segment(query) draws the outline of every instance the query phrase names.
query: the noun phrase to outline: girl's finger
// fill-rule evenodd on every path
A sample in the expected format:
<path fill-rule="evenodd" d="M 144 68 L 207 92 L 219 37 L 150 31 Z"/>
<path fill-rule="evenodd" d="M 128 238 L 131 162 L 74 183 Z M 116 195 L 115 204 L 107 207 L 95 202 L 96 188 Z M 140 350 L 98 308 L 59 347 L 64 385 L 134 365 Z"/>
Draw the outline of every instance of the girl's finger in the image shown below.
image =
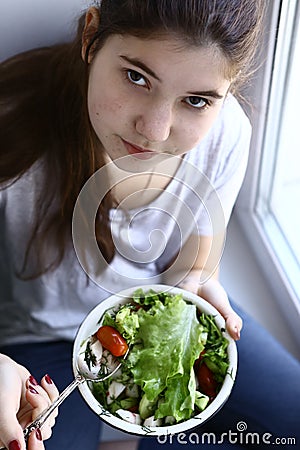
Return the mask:
<path fill-rule="evenodd" d="M 27 382 L 26 397 L 27 400 L 34 409 L 36 409 L 40 410 L 40 412 L 51 404 L 51 401 L 47 393 L 42 386 L 38 385 L 34 385 L 30 382 Z"/>
<path fill-rule="evenodd" d="M 45 407 L 51 404 L 59 396 L 59 392 L 57 388 L 51 378 L 47 373 L 42 379 L 40 385 L 31 375 L 26 383 L 27 389 L 29 394 L 40 394 L 45 400 Z M 30 396 L 34 403 L 30 402 L 32 404 L 36 407 L 38 407 L 37 401 L 41 402 L 43 399 L 38 399 L 34 397 Z"/>
<path fill-rule="evenodd" d="M 11 448 L 19 446 L 20 450 L 25 450 L 25 442 L 23 436 L 23 431 L 17 419 L 16 415 L 20 406 L 25 388 L 24 384 L 26 379 L 29 375 L 29 372 L 4 355 L 0 355 L 0 378 L 1 382 L 0 399 L 0 421 L 1 427 L 0 446 L 7 448 Z"/>
<path fill-rule="evenodd" d="M 48 396 L 51 402 L 52 403 L 56 400 L 59 395 L 59 392 L 55 384 L 51 378 L 48 374 L 46 374 L 41 381 L 41 385 L 44 389 Z M 53 426 L 55 422 L 55 420 L 53 420 L 57 417 L 58 413 L 58 408 L 51 414 L 50 418 L 54 421 L 52 422 L 48 422 L 47 421 L 48 425 Z"/>
<path fill-rule="evenodd" d="M 32 408 L 31 415 L 31 421 L 34 421 L 51 403 L 50 399 L 43 389 L 43 388 L 37 386 L 33 387 L 29 384 L 26 394 L 26 399 L 30 404 Z M 45 439 L 49 437 L 51 433 L 49 433 L 52 427 L 55 423 L 56 412 L 54 412 L 43 426 L 43 438 Z M 48 425 L 48 430 L 47 428 Z"/>
<path fill-rule="evenodd" d="M 27 450 L 45 450 L 42 434 L 40 429 L 36 429 L 38 430 L 34 430 L 30 435 L 27 442 Z"/>
<path fill-rule="evenodd" d="M 47 374 L 42 378 L 41 383 L 41 385 L 47 393 L 47 394 L 49 397 L 51 402 L 52 402 L 59 396 L 59 392 L 54 382 L 51 377 Z"/>
<path fill-rule="evenodd" d="M 243 323 L 241 319 L 237 314 L 233 312 L 233 313 L 228 315 L 226 319 L 226 326 L 227 330 L 231 336 L 234 340 L 239 340 L 240 338 L 240 334 L 242 327 Z"/>
<path fill-rule="evenodd" d="M 49 375 L 45 375 L 41 381 L 40 386 L 31 376 L 28 380 L 26 398 L 33 408 L 32 413 L 32 420 L 35 420 L 37 416 L 47 408 L 57 397 L 59 393 L 54 383 Z M 51 436 L 52 432 L 52 428 L 55 424 L 55 419 L 58 413 L 57 408 L 50 416 L 41 429 L 42 437 L 45 440 Z"/>

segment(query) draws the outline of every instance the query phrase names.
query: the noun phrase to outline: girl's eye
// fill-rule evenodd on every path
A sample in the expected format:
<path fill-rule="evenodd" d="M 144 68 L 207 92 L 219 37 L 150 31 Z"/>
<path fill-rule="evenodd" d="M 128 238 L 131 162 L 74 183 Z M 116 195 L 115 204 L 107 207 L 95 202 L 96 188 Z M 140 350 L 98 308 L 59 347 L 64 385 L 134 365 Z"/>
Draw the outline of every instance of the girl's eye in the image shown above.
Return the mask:
<path fill-rule="evenodd" d="M 194 108 L 199 109 L 205 109 L 208 105 L 209 107 L 209 102 L 208 100 L 201 97 L 195 96 L 190 96 L 185 99 L 185 101 L 186 103 Z"/>
<path fill-rule="evenodd" d="M 131 82 L 136 85 L 143 86 L 147 86 L 147 83 L 145 79 L 139 72 L 132 70 L 127 70 L 127 76 L 130 82 Z"/>

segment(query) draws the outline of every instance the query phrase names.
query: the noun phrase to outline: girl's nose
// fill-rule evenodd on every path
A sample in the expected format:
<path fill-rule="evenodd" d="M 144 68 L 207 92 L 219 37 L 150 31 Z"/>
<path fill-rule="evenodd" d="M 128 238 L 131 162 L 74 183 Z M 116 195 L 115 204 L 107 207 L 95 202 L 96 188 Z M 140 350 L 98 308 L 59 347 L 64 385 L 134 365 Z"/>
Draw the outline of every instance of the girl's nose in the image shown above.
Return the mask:
<path fill-rule="evenodd" d="M 171 105 L 165 103 L 159 106 L 155 105 L 148 105 L 142 113 L 138 117 L 135 124 L 137 132 L 150 142 L 162 142 L 166 141 L 169 137 L 171 132 L 173 116 L 172 109 Z"/>

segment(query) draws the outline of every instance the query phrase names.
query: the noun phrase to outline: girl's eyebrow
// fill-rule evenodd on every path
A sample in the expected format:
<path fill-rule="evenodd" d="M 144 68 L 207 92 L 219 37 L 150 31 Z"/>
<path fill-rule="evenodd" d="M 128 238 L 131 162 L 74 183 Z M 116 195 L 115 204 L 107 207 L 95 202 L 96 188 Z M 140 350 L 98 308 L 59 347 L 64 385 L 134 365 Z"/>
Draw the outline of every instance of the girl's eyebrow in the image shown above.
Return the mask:
<path fill-rule="evenodd" d="M 151 76 L 160 82 L 161 82 L 161 80 L 155 73 L 152 69 L 151 69 L 139 59 L 137 58 L 131 58 L 127 56 L 123 55 L 120 55 L 120 59 L 121 58 L 127 62 L 141 69 L 149 75 Z"/>
<path fill-rule="evenodd" d="M 139 68 L 160 82 L 162 82 L 162 81 L 155 73 L 155 72 L 139 59 L 137 58 L 132 58 L 124 55 L 120 55 L 120 58 L 124 60 L 130 64 Z M 217 99 L 221 99 L 225 96 L 219 94 L 216 90 L 207 90 L 209 91 L 193 92 L 188 93 L 193 96 L 204 97 L 211 97 Z"/>
<path fill-rule="evenodd" d="M 193 96 L 194 96 L 203 97 L 201 96 L 207 97 L 211 97 L 216 99 L 220 99 L 224 98 L 224 96 L 220 94 L 215 90 L 207 90 L 209 91 L 193 92 L 188 93 Z"/>

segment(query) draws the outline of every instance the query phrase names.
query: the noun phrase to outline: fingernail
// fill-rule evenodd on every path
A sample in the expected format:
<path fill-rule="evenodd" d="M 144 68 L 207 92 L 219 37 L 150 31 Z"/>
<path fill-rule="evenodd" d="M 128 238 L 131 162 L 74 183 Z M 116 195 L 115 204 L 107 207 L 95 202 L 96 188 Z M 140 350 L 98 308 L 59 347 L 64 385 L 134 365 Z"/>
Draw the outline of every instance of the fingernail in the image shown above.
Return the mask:
<path fill-rule="evenodd" d="M 38 383 L 35 378 L 31 375 L 29 378 L 29 381 L 32 385 L 37 386 L 38 384 Z"/>
<path fill-rule="evenodd" d="M 39 393 L 35 390 L 37 389 L 35 389 L 31 386 L 28 387 L 30 388 L 28 388 L 30 392 L 34 394 L 38 394 Z"/>
<path fill-rule="evenodd" d="M 53 384 L 53 382 L 51 378 L 47 373 L 45 376 L 45 381 L 49 384 Z"/>
<path fill-rule="evenodd" d="M 42 434 L 40 429 L 38 427 L 36 430 L 36 436 L 39 441 L 42 441 Z"/>
<path fill-rule="evenodd" d="M 20 443 L 16 440 L 14 440 L 10 442 L 9 445 L 9 450 L 21 450 L 21 448 Z"/>

